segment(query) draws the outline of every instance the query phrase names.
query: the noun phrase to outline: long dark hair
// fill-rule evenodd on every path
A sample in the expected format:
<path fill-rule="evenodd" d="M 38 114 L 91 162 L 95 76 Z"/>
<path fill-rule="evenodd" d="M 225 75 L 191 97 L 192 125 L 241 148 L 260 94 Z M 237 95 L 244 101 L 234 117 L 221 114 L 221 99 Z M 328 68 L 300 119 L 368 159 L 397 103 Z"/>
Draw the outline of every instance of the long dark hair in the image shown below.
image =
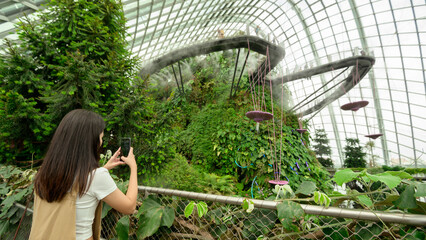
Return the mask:
<path fill-rule="evenodd" d="M 34 188 L 39 197 L 49 202 L 58 201 L 62 200 L 67 193 L 73 187 L 74 183 L 78 184 L 78 192 L 81 197 L 87 190 L 91 182 L 92 178 L 91 172 L 99 166 L 100 150 L 101 149 L 99 136 L 103 131 L 105 127 L 105 123 L 101 116 L 91 111 L 81 109 L 77 109 L 70 112 L 62 119 L 54 134 L 42 164 L 35 178 Z"/>

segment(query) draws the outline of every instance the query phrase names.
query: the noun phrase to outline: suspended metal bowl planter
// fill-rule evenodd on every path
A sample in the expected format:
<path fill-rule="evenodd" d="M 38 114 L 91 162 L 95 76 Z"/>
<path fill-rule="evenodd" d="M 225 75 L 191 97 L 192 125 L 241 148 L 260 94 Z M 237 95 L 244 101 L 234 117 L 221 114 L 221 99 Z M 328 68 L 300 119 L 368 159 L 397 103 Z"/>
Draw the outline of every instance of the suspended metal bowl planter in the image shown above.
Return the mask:
<path fill-rule="evenodd" d="M 287 185 L 288 183 L 288 181 L 280 180 L 271 180 L 269 181 L 268 182 L 275 185 Z"/>
<path fill-rule="evenodd" d="M 296 131 L 302 134 L 308 130 L 306 129 L 296 129 Z"/>
<path fill-rule="evenodd" d="M 364 136 L 372 139 L 376 139 L 381 136 L 384 135 L 380 133 L 378 134 L 372 134 L 366 135 Z"/>
<path fill-rule="evenodd" d="M 265 120 L 269 120 L 273 118 L 273 116 L 272 114 L 268 112 L 258 111 L 250 111 L 245 114 L 245 115 L 249 118 L 253 120 L 258 123 L 263 121 Z"/>
<path fill-rule="evenodd" d="M 362 100 L 364 101 L 357 101 L 345 104 L 341 106 L 341 109 L 344 110 L 349 110 L 356 111 L 368 105 L 369 103 L 370 102 L 366 101 Z"/>
<path fill-rule="evenodd" d="M 255 121 L 256 123 L 256 131 L 259 132 L 259 123 L 263 121 L 272 119 L 274 115 L 268 112 L 258 111 L 250 111 L 245 114 L 248 118 L 249 118 Z"/>

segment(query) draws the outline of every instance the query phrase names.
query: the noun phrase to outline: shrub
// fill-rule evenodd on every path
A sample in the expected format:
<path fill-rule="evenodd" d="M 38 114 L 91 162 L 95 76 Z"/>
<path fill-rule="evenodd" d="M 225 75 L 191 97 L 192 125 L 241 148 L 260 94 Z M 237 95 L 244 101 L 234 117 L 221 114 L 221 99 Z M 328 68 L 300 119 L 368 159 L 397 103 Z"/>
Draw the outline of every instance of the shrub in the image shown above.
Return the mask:
<path fill-rule="evenodd" d="M 351 168 L 355 168 L 359 167 L 364 168 L 366 167 L 366 162 L 365 158 L 366 154 L 363 150 L 364 149 L 360 146 L 359 139 L 351 138 L 347 138 L 346 141 L 347 144 L 344 149 L 345 158 L 344 163 L 344 167 Z"/>
<path fill-rule="evenodd" d="M 331 147 L 327 144 L 329 144 L 329 139 L 328 139 L 324 129 L 316 129 L 315 132 L 315 136 L 313 140 L 316 144 L 313 145 L 313 148 L 317 156 L 318 161 L 325 167 L 333 167 L 333 163 L 330 157 L 331 151 Z"/>
<path fill-rule="evenodd" d="M 108 124 L 105 144 L 110 143 L 118 147 L 118 137 L 123 136 L 142 136 L 147 134 L 146 119 L 150 119 L 152 112 L 150 105 L 150 99 L 145 97 L 144 82 L 136 78 L 138 59 L 134 58 L 127 49 L 125 18 L 121 3 L 114 1 L 96 1 L 81 0 L 77 1 L 50 1 L 46 4 L 47 9 L 37 13 L 39 18 L 35 21 L 24 17 L 18 24 L 17 32 L 20 41 L 16 43 L 6 40 L 7 47 L 0 57 L 0 162 L 15 163 L 41 159 L 56 126 L 65 114 L 71 110 L 78 108 L 88 109 L 97 112 L 106 118 Z"/>

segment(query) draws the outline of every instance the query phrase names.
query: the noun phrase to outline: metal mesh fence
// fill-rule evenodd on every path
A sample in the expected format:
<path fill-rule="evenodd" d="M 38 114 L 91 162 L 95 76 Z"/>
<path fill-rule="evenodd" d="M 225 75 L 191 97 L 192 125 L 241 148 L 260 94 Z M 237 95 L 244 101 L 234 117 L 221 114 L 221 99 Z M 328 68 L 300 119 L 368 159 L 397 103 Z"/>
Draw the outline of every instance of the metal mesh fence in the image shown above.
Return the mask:
<path fill-rule="evenodd" d="M 278 218 L 277 211 L 267 206 L 265 208 L 256 206 L 252 212 L 248 214 L 238 203 L 229 204 L 221 202 L 204 200 L 208 207 L 208 212 L 200 218 L 195 210 L 188 218 L 184 216 L 185 207 L 192 201 L 199 202 L 200 200 L 176 196 L 170 196 L 154 193 L 148 193 L 162 206 L 173 207 L 175 216 L 172 227 L 160 226 L 157 231 L 146 239 L 229 239 L 248 239 L 252 240 L 281 239 L 358 239 L 366 240 L 371 239 L 417 239 L 421 240 L 426 239 L 424 226 L 418 226 L 378 221 L 361 220 L 357 217 L 351 218 L 339 218 L 314 214 L 307 214 L 302 218 L 292 221 L 292 229 L 285 229 L 283 225 Z M 102 231 L 101 238 L 106 239 L 117 239 L 117 224 L 122 215 L 111 209 L 102 220 Z M 31 213 L 29 212 L 23 219 L 16 239 L 27 239 L 31 228 Z M 130 221 L 129 239 L 139 239 L 137 231 L 140 222 L 135 216 L 131 216 Z M 11 231 L 0 239 L 13 239 L 16 232 Z M 426 216 L 419 215 L 420 219 Z"/>
<path fill-rule="evenodd" d="M 276 210 L 260 208 L 255 208 L 251 213 L 247 213 L 241 206 L 220 203 L 209 201 L 205 201 L 208 206 L 208 211 L 206 215 L 200 218 L 194 212 L 188 219 L 184 215 L 185 208 L 192 199 L 171 197 L 169 196 L 155 195 L 163 206 L 175 206 L 175 219 L 171 227 L 160 227 L 158 231 L 147 239 L 248 239 L 252 240 L 269 239 L 363 239 L 425 239 L 425 232 L 422 227 L 410 226 L 401 224 L 397 224 L 357 220 L 346 218 L 338 218 L 316 215 L 305 215 L 305 217 L 294 222 L 295 229 L 285 229 L 278 218 Z M 137 235 L 130 235 L 130 239 L 137 239 Z"/>

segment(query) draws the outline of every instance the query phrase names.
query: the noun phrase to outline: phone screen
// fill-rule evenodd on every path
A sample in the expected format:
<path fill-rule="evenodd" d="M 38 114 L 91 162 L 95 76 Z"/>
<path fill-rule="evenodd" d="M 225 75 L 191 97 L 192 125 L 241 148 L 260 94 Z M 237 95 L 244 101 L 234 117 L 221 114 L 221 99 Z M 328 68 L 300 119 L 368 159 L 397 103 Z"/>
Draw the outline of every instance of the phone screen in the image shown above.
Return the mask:
<path fill-rule="evenodd" d="M 131 145 L 131 138 L 129 138 L 125 137 L 127 138 L 122 138 L 121 141 L 121 148 L 122 156 L 127 157 L 129 153 Z"/>

